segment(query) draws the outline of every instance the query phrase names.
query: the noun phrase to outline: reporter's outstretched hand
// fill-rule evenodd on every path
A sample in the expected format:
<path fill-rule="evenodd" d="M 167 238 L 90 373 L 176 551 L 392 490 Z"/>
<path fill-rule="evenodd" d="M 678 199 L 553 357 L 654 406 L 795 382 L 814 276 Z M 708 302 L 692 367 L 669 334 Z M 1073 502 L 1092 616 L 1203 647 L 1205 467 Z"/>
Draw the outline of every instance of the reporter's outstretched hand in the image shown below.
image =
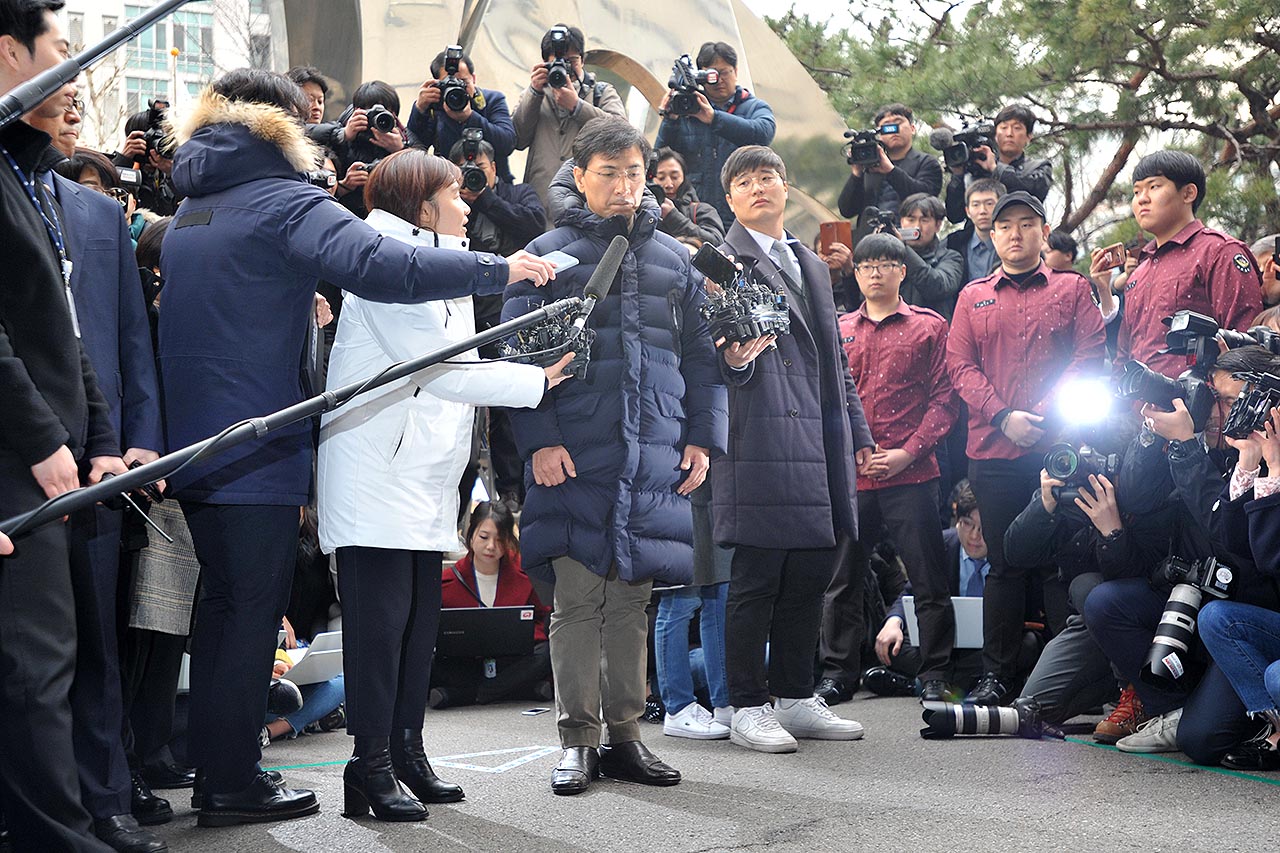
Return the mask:
<path fill-rule="evenodd" d="M 507 258 L 508 266 L 508 284 L 525 280 L 531 281 L 535 287 L 540 287 L 555 278 L 555 267 L 553 263 L 521 249 Z"/>

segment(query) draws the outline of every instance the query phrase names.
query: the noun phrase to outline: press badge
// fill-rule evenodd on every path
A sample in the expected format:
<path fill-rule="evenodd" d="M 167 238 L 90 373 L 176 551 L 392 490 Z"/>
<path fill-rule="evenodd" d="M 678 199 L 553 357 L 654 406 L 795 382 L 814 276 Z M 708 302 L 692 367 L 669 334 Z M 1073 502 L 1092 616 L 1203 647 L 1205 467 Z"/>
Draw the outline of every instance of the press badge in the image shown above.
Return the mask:
<path fill-rule="evenodd" d="M 484 674 L 485 678 L 490 679 L 496 678 L 497 674 L 496 665 L 496 659 L 492 658 L 486 658 L 484 661 Z"/>
<path fill-rule="evenodd" d="M 64 259 L 62 262 L 62 266 L 64 281 L 64 288 L 74 332 L 77 338 L 81 338 L 81 333 L 78 321 L 78 316 L 70 284 L 73 265 L 71 261 Z"/>

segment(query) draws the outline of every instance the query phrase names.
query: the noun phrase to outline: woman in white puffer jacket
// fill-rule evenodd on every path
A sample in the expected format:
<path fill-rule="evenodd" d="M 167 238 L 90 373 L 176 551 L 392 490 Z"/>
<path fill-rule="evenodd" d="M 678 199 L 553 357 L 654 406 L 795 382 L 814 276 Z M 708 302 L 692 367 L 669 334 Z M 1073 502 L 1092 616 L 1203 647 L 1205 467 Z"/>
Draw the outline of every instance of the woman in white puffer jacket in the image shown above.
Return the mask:
<path fill-rule="evenodd" d="M 354 755 L 344 774 L 346 815 L 359 817 L 371 809 L 380 820 L 421 820 L 427 816 L 422 803 L 462 800 L 463 790 L 436 777 L 424 753 L 422 733 L 440 607 L 442 552 L 458 550 L 458 483 L 469 456 L 475 405 L 537 407 L 545 391 L 562 380 L 568 357 L 548 369 L 508 363 L 480 363 L 474 350 L 360 397 L 322 420 L 318 475 L 319 535 L 323 551 L 337 553 L 339 595 L 342 603 L 348 732 L 356 737 Z M 333 389 L 375 374 L 390 364 L 434 350 L 475 334 L 471 297 L 409 305 L 372 302 L 349 294 L 345 296 L 329 367 L 328 386 Z M 367 223 L 389 238 L 413 244 L 466 250 L 465 225 L 469 209 L 459 196 L 460 171 L 451 162 L 409 148 L 384 159 L 373 171 L 366 186 Z M 541 263 L 517 255 L 511 263 Z M 404 783 L 418 799 L 406 795 L 397 783 Z"/>

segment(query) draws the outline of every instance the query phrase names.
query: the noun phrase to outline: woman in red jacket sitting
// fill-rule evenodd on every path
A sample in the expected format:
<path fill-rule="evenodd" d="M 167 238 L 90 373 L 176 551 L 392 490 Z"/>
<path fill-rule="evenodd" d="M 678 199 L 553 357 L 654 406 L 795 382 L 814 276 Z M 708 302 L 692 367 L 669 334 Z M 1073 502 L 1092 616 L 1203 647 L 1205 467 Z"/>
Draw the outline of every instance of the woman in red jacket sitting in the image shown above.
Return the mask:
<path fill-rule="evenodd" d="M 442 608 L 532 606 L 535 610 L 533 654 L 502 657 L 494 659 L 436 657 L 432 669 L 432 687 L 428 701 L 432 708 L 489 703 L 510 697 L 533 696 L 545 701 L 553 699 L 547 627 L 551 608 L 543 605 L 522 568 L 514 517 L 502 503 L 481 502 L 472 513 L 466 535 L 468 554 L 442 574 Z"/>

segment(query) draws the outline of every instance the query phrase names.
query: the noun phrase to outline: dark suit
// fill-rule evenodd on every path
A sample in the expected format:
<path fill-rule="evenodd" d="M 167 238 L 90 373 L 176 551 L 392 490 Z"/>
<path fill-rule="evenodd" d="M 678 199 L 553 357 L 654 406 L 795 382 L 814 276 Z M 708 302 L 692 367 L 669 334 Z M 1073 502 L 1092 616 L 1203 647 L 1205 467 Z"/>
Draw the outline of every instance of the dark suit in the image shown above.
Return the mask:
<path fill-rule="evenodd" d="M 68 256 L 74 264 L 71 285 L 81 323 L 83 342 L 108 404 L 111 424 L 122 437 L 122 446 L 159 450 L 162 446 L 157 385 L 150 331 L 135 258 L 122 209 L 112 198 L 53 174 L 55 194 L 62 211 Z M 130 813 L 130 775 L 121 736 L 123 717 L 117 629 L 117 601 L 122 513 L 98 506 L 73 514 L 70 529 L 72 579 L 79 639 L 76 673 L 71 693 L 74 741 L 84 804 L 95 820 Z"/>
<path fill-rule="evenodd" d="M 726 660 L 731 704 L 741 707 L 763 704 L 772 696 L 803 699 L 813 695 L 815 655 L 824 594 L 832 578 L 838 547 L 857 535 L 854 450 L 873 444 L 840 341 L 828 270 L 817 256 L 798 243 L 790 243 L 803 277 L 804 304 L 797 304 L 796 291 L 742 223 L 734 223 L 726 237 L 726 250 L 774 288 L 786 291 L 790 305 L 790 334 L 779 338 L 777 351 L 764 353 L 741 372 L 723 368 L 730 390 L 730 451 L 711 464 L 716 542 L 735 544 L 726 612 Z M 767 673 L 764 653 L 766 641 L 770 647 Z"/>

